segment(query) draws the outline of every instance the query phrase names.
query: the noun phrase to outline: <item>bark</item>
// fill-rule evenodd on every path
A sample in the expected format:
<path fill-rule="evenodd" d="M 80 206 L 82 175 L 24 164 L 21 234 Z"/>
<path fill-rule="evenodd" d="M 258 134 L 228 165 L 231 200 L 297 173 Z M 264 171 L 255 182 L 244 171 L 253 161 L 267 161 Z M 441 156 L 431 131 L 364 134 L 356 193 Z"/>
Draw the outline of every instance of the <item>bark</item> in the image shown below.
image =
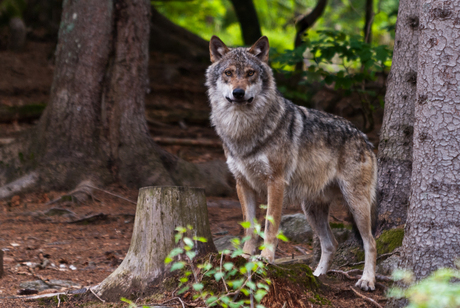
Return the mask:
<path fill-rule="evenodd" d="M 152 6 L 151 31 L 150 49 L 153 51 L 178 54 L 186 58 L 191 58 L 207 63 L 209 62 L 209 42 L 203 39 L 197 35 L 175 24 L 161 14 Z"/>
<path fill-rule="evenodd" d="M 175 228 L 179 226 L 185 227 L 189 225 L 193 227 L 190 237 L 195 236 L 207 238 L 207 243 L 196 242 L 195 251 L 198 257 L 217 251 L 213 243 L 208 218 L 206 200 L 203 189 L 176 187 L 143 187 L 139 192 L 133 232 L 129 250 L 121 265 L 94 290 L 101 298 L 111 301 L 118 301 L 121 297 L 133 294 L 139 295 L 145 291 L 150 284 L 161 280 L 168 269 L 164 262 L 165 258 L 176 245 L 174 240 Z"/>
<path fill-rule="evenodd" d="M 327 0 L 318 0 L 317 4 L 315 7 L 312 12 L 298 20 L 296 24 L 296 34 L 294 47 L 297 47 L 301 45 L 303 40 L 302 41 L 302 36 L 308 28 L 311 28 L 315 22 L 320 18 L 323 13 L 327 4 Z"/>
<path fill-rule="evenodd" d="M 152 185 L 179 185 L 204 187 L 211 194 L 218 190 L 221 195 L 231 194 L 232 190 L 227 182 L 228 176 L 216 180 L 203 165 L 197 166 L 186 162 L 168 153 L 155 144 L 150 135 L 145 117 L 144 99 L 148 83 L 148 52 L 150 12 L 150 2 L 146 0 L 90 1 L 64 1 L 61 24 L 56 52 L 56 64 L 49 103 L 30 139 L 22 142 L 31 145 L 27 148 L 14 146 L 22 151 L 8 156 L 12 151 L 0 147 L 0 161 L 9 166 L 0 171 L 0 186 L 22 178 L 32 171 L 39 175 L 36 181 L 26 181 L 32 188 L 67 190 L 73 188 L 83 181 L 91 180 L 98 185 L 118 181 L 132 187 Z M 16 192 L 2 190 L 2 197 L 6 198 Z M 14 187 L 26 188 L 22 181 Z"/>
<path fill-rule="evenodd" d="M 436 269 L 444 267 L 454 267 L 454 261 L 460 254 L 460 187 L 458 179 L 460 172 L 460 112 L 460 50 L 458 44 L 460 40 L 460 1 L 422 0 L 419 6 L 420 28 L 417 85 L 417 103 L 415 109 L 412 182 L 410 203 L 403 242 L 402 267 L 413 271 L 417 279 L 423 278 Z"/>
<path fill-rule="evenodd" d="M 385 98 L 385 106 L 383 122 L 380 137 L 378 157 L 378 200 L 379 204 L 378 225 L 378 233 L 384 230 L 394 228 L 405 223 L 409 201 L 412 164 L 412 145 L 414 113 L 416 94 L 417 63 L 419 30 L 418 26 L 418 0 L 400 0 L 398 16 L 396 27 L 395 46 L 391 70 L 387 80 L 387 92 Z"/>
<path fill-rule="evenodd" d="M 18 52 L 22 51 L 24 48 L 26 40 L 26 35 L 27 33 L 26 26 L 23 20 L 19 17 L 14 17 L 10 20 L 9 25 L 9 37 L 8 48 L 11 50 Z"/>
<path fill-rule="evenodd" d="M 373 4 L 373 0 L 366 0 L 365 9 L 365 21 L 363 30 L 364 36 L 364 40 L 367 44 L 372 42 L 372 26 L 374 17 Z"/>
<path fill-rule="evenodd" d="M 260 25 L 253 1 L 254 0 L 231 0 L 236 14 L 241 27 L 242 34 L 244 43 L 246 46 L 250 46 L 259 39 L 262 35 Z"/>

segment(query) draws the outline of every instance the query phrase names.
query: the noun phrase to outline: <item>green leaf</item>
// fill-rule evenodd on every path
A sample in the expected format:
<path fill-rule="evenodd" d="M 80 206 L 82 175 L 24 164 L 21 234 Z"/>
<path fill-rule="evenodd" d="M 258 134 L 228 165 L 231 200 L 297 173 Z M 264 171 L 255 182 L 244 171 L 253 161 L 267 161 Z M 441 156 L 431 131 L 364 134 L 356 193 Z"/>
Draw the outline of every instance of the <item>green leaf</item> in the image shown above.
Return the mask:
<path fill-rule="evenodd" d="M 194 247 L 194 243 L 193 240 L 187 237 L 184 237 L 183 240 L 186 245 L 190 247 Z"/>
<path fill-rule="evenodd" d="M 166 263 L 164 264 L 168 264 L 174 260 L 170 257 L 168 256 L 166 257 L 164 262 Z"/>
<path fill-rule="evenodd" d="M 248 281 L 246 285 L 251 289 L 254 290 L 256 290 L 256 284 L 252 281 Z"/>
<path fill-rule="evenodd" d="M 207 238 L 201 237 L 194 236 L 193 239 L 195 241 L 197 241 L 205 243 L 209 240 L 205 239 Z"/>
<path fill-rule="evenodd" d="M 244 221 L 246 222 L 241 222 L 240 224 L 243 228 L 248 229 L 251 227 L 251 223 L 248 221 Z"/>
<path fill-rule="evenodd" d="M 182 283 L 184 283 L 188 282 L 188 278 L 184 277 L 183 277 L 178 280 Z"/>
<path fill-rule="evenodd" d="M 214 301 L 218 299 L 218 297 L 216 296 L 212 296 L 208 298 L 207 298 L 205 302 L 209 305 L 210 304 Z"/>
<path fill-rule="evenodd" d="M 258 303 L 259 302 L 263 299 L 263 298 L 268 292 L 264 290 L 260 290 L 260 289 L 255 292 L 254 297 Z"/>
<path fill-rule="evenodd" d="M 177 294 L 181 294 L 187 291 L 188 289 L 189 291 L 189 286 L 186 286 L 184 287 L 177 292 Z"/>
<path fill-rule="evenodd" d="M 288 242 L 289 240 L 281 231 L 277 236 L 277 238 L 285 242 Z"/>
<path fill-rule="evenodd" d="M 194 251 L 187 251 L 186 254 L 189 258 L 191 260 L 193 260 L 195 258 L 196 254 Z"/>
<path fill-rule="evenodd" d="M 204 287 L 205 286 L 201 283 L 197 283 L 193 284 L 193 289 L 196 291 L 201 291 Z"/>
<path fill-rule="evenodd" d="M 184 268 L 185 264 L 185 262 L 181 261 L 179 262 L 177 262 L 173 264 L 170 270 L 171 272 L 177 270 Z"/>
<path fill-rule="evenodd" d="M 242 288 L 241 291 L 244 295 L 248 296 L 250 293 L 251 292 L 247 289 L 245 288 Z"/>
<path fill-rule="evenodd" d="M 248 272 L 251 271 L 255 270 L 257 267 L 257 265 L 255 263 L 251 262 L 247 262 L 244 267 L 245 267 Z"/>
<path fill-rule="evenodd" d="M 222 272 L 216 272 L 214 275 L 215 280 L 217 281 L 221 280 L 224 276 L 225 274 Z"/>
<path fill-rule="evenodd" d="M 185 233 L 187 231 L 186 228 L 182 227 L 178 226 L 180 227 L 176 227 L 175 230 L 180 233 Z"/>
<path fill-rule="evenodd" d="M 184 250 L 182 248 L 178 247 L 174 248 L 169 254 L 169 257 L 172 258 L 184 252 Z"/>
<path fill-rule="evenodd" d="M 223 266 L 226 271 L 229 271 L 233 268 L 234 264 L 230 262 L 226 262 L 228 263 L 224 263 Z"/>

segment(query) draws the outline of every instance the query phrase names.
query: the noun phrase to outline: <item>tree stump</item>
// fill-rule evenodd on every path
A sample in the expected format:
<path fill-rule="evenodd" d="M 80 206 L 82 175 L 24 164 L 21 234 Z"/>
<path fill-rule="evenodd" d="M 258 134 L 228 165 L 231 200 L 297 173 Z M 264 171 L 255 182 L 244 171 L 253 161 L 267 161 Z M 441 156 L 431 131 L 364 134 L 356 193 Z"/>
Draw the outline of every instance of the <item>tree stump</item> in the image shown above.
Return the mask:
<path fill-rule="evenodd" d="M 148 285 L 163 278 L 164 274 L 169 267 L 164 262 L 167 255 L 176 245 L 174 240 L 175 228 L 179 226 L 186 227 L 190 224 L 192 228 L 193 235 L 204 237 L 209 241 L 205 243 L 197 242 L 196 247 L 197 256 L 216 251 L 212 238 L 209 225 L 207 207 L 204 190 L 198 188 L 176 187 L 145 187 L 140 189 L 137 204 L 136 214 L 131 242 L 128 252 L 121 265 L 109 276 L 93 290 L 101 298 L 110 301 L 119 301 L 122 296 L 126 297 L 134 293 L 141 294 L 145 291 Z"/>

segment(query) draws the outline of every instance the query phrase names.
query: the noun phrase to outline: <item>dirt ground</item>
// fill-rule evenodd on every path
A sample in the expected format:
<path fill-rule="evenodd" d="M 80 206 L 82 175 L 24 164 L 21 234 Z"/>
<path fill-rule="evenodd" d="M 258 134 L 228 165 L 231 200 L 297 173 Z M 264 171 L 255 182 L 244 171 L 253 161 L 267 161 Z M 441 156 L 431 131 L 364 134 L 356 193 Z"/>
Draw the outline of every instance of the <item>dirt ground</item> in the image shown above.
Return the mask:
<path fill-rule="evenodd" d="M 62 290 L 75 290 L 100 283 L 105 278 L 121 263 L 129 247 L 133 225 L 138 190 L 114 184 L 93 192 L 93 197 L 83 202 L 66 201 L 52 202 L 69 192 L 39 192 L 16 196 L 11 199 L 0 201 L 0 247 L 3 251 L 4 274 L 0 281 L 0 307 L 75 307 L 79 306 L 108 307 L 95 300 L 90 304 L 74 301 L 68 302 L 27 300 L 27 288 L 19 286 L 24 282 L 34 280 L 61 280 L 74 282 L 72 287 L 61 281 Z M 192 162 L 200 162 L 224 158 L 218 138 L 209 124 L 208 117 L 210 111 L 205 93 L 203 72 L 207 64 L 193 64 L 170 55 L 152 54 L 149 68 L 151 84 L 151 90 L 146 99 L 146 114 L 153 138 L 168 151 Z M 0 106 L 21 106 L 46 103 L 49 98 L 49 91 L 52 80 L 54 43 L 29 42 L 25 51 L 19 54 L 0 49 Z M 208 198 L 208 207 L 211 230 L 216 239 L 226 235 L 241 236 L 244 229 L 237 223 L 243 221 L 240 206 L 236 196 L 226 198 Z M 323 279 L 325 286 L 322 290 L 322 296 L 330 301 L 328 307 L 373 307 L 369 302 L 355 294 L 350 288 L 355 282 L 328 276 Z M 22 120 L 19 114 L 15 119 L 0 123 L 0 139 L 7 143 L 35 125 L 38 119 Z M 312 246 L 304 244 L 280 243 L 276 253 L 277 258 L 303 255 L 296 245 L 308 255 L 312 254 Z M 384 305 L 385 297 L 381 288 L 371 293 L 359 292 Z M 206 145 L 184 145 L 166 138 L 205 140 Z M 331 213 L 338 221 L 346 221 L 347 212 L 341 208 L 334 208 Z M 40 291 L 40 294 L 58 292 L 58 289 Z M 287 209 L 285 213 L 298 213 L 300 209 Z M 181 307 L 177 301 L 167 303 L 172 307 Z M 308 302 L 307 307 L 320 307 L 321 305 Z M 260 209 L 258 216 L 262 220 L 264 213 Z M 189 307 L 196 307 L 195 303 L 188 301 Z M 113 306 L 128 307 L 121 302 Z M 163 294 L 167 298 L 172 294 Z"/>

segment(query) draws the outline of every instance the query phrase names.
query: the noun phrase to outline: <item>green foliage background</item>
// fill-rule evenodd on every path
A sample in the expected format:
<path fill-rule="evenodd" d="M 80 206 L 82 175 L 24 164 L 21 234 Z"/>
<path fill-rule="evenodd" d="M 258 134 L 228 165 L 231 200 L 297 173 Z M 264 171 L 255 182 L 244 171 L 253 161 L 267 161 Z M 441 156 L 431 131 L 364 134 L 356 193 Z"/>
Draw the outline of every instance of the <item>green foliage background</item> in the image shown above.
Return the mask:
<path fill-rule="evenodd" d="M 230 46 L 242 45 L 242 39 L 240 27 L 231 2 L 227 0 L 192 0 L 190 1 L 153 1 L 152 4 L 163 14 L 177 24 L 197 34 L 207 40 L 214 34 L 218 36 Z M 253 0 L 261 26 L 263 35 L 267 35 L 270 40 L 270 45 L 282 51 L 293 48 L 295 33 L 295 21 L 299 16 L 309 13 L 316 4 L 317 0 Z M 323 15 L 314 26 L 314 30 L 338 30 L 349 35 L 361 34 L 364 23 L 364 16 L 365 0 L 329 0 L 326 10 Z M 374 0 L 374 9 L 375 15 L 372 29 L 373 35 L 373 43 L 387 45 L 392 45 L 397 14 L 399 0 Z M 317 35 L 314 31 L 310 31 L 309 35 L 311 39 L 318 39 Z"/>

